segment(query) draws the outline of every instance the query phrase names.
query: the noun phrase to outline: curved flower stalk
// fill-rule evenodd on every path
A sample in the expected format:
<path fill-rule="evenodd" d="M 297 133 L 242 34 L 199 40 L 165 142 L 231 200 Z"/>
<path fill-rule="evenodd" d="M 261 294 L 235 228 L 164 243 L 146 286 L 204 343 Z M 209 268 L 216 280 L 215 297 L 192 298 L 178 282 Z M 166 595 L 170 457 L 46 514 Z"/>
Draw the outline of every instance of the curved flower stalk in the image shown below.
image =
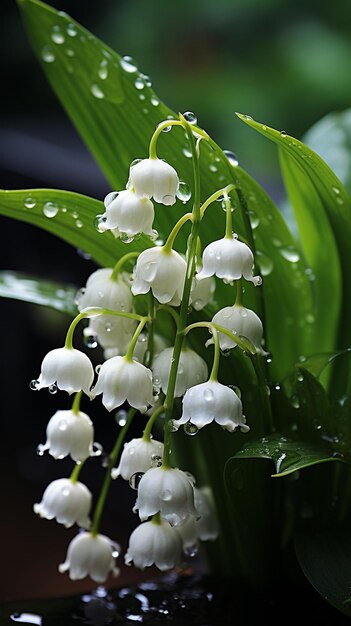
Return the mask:
<path fill-rule="evenodd" d="M 129 539 L 128 549 L 125 555 L 125 562 L 128 566 L 132 563 L 140 569 L 154 565 L 163 572 L 173 568 L 181 563 L 181 559 L 182 545 L 181 538 L 176 529 L 172 527 L 167 521 L 156 519 L 141 524 L 134 530 Z"/>
<path fill-rule="evenodd" d="M 88 415 L 80 411 L 68 410 L 58 410 L 50 420 L 47 426 L 47 439 L 46 443 L 40 446 L 40 451 L 44 453 L 47 449 L 49 454 L 56 459 L 62 459 L 69 455 L 76 462 L 82 462 L 92 455 L 94 431 L 93 424 Z"/>
<path fill-rule="evenodd" d="M 95 535 L 87 532 L 79 533 L 69 544 L 65 562 L 59 565 L 59 569 L 60 573 L 69 572 L 69 577 L 73 580 L 80 580 L 88 576 L 97 583 L 104 583 L 107 579 L 110 573 L 115 577 L 119 575 L 119 570 L 115 564 L 115 560 L 118 555 L 118 551 L 115 544 L 106 536 L 99 534 Z"/>
<path fill-rule="evenodd" d="M 172 525 L 178 525 L 189 515 L 198 516 L 194 503 L 194 487 L 193 482 L 189 475 L 179 469 L 169 468 L 162 466 L 147 471 L 142 478 L 139 484 L 137 501 L 133 510 L 139 512 L 140 519 L 143 521 L 159 512 L 162 519 L 166 520 Z"/>
<path fill-rule="evenodd" d="M 90 524 L 89 513 L 91 508 L 92 496 L 90 492 L 86 486 L 79 482 L 73 482 L 71 479 L 63 478 L 54 481 L 47 486 L 40 503 L 34 504 L 33 508 L 35 513 L 41 517 L 49 520 L 54 519 L 59 523 L 68 528 L 72 526 L 76 523 L 83 528 L 90 529 Z"/>
<path fill-rule="evenodd" d="M 156 202 L 161 203 L 167 206 L 172 206 L 176 201 L 176 195 L 179 185 L 179 180 L 176 170 L 170 165 L 164 161 L 157 158 L 148 158 L 131 165 L 129 179 L 127 186 L 128 189 L 134 189 L 137 196 L 148 198 L 153 197 Z"/>

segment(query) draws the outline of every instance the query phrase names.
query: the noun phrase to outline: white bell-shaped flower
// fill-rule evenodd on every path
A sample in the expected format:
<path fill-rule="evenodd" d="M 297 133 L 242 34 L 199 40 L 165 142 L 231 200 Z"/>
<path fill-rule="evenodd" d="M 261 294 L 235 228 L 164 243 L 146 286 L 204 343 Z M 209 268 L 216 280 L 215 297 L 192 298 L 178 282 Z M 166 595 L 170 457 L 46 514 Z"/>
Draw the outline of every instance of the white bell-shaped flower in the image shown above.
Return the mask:
<path fill-rule="evenodd" d="M 193 279 L 193 281 L 190 296 L 190 305 L 197 311 L 202 310 L 211 300 L 216 287 L 215 280 L 213 277 L 200 278 L 198 274 L 196 274 Z"/>
<path fill-rule="evenodd" d="M 78 307 L 79 312 L 88 307 L 100 307 L 123 312 L 129 313 L 133 311 L 133 296 L 131 292 L 130 285 L 126 283 L 125 274 L 119 275 L 117 279 L 112 278 L 112 268 L 102 268 L 92 273 L 87 280 L 86 286 L 78 295 Z M 90 319 L 88 327 L 83 330 L 86 337 L 93 336 L 103 348 L 114 348 L 118 354 L 125 354 L 137 325 L 137 321 L 120 316 L 108 315 L 100 315 Z"/>
<path fill-rule="evenodd" d="M 181 425 L 190 422 L 200 429 L 215 420 L 220 425 L 227 430 L 232 432 L 239 428 L 246 433 L 249 429 L 246 425 L 245 417 L 242 412 L 242 405 L 241 401 L 234 390 L 216 381 L 209 381 L 192 387 L 187 390 L 183 399 L 183 411 L 180 420 L 174 420 L 174 424 Z"/>
<path fill-rule="evenodd" d="M 170 570 L 181 563 L 181 553 L 182 545 L 180 537 L 176 529 L 172 528 L 167 521 L 161 520 L 158 522 L 152 520 L 141 524 L 134 530 L 130 537 L 128 549 L 125 555 L 125 564 L 130 565 L 132 561 L 135 566 L 141 569 L 154 565 L 162 571 Z"/>
<path fill-rule="evenodd" d="M 178 367 L 175 390 L 175 397 L 179 397 L 183 395 L 188 388 L 205 381 L 208 376 L 208 369 L 204 360 L 193 350 L 186 347 L 181 351 Z M 161 388 L 166 395 L 169 379 L 173 354 L 173 348 L 167 348 L 156 356 L 152 366 L 155 385 Z"/>
<path fill-rule="evenodd" d="M 202 259 L 203 267 L 198 276 L 200 279 L 215 275 L 220 278 L 226 283 L 230 283 L 234 280 L 238 280 L 243 276 L 246 280 L 252 282 L 256 286 L 261 284 L 262 280 L 260 276 L 253 276 L 253 271 L 254 258 L 251 250 L 245 243 L 238 241 L 236 237 L 230 238 L 226 237 L 220 240 L 217 240 L 209 244 L 204 250 Z"/>
<path fill-rule="evenodd" d="M 179 185 L 179 179 L 176 170 L 170 165 L 164 161 L 157 158 L 149 158 L 142 160 L 131 166 L 130 171 L 129 180 L 127 186 L 128 189 L 134 189 L 137 196 L 149 198 L 153 197 L 156 202 L 169 206 L 175 204 L 176 200 L 176 195 Z"/>
<path fill-rule="evenodd" d="M 153 402 L 153 387 L 152 374 L 150 370 L 140 363 L 136 361 L 131 361 L 125 357 L 117 356 L 109 359 L 103 363 L 99 371 L 98 380 L 92 391 L 93 398 L 102 393 L 103 395 L 102 402 L 108 411 L 120 406 L 127 401 L 133 407 L 144 413 Z"/>
<path fill-rule="evenodd" d="M 136 438 L 124 444 L 123 450 L 118 467 L 112 470 L 111 474 L 114 479 L 119 476 L 128 481 L 134 474 L 147 472 L 150 468 L 161 464 L 163 452 L 163 443 L 153 439 L 144 440 L 143 438 Z"/>
<path fill-rule="evenodd" d="M 110 571 L 114 577 L 119 575 L 119 570 L 115 565 L 115 560 L 118 555 L 117 546 L 107 537 L 100 534 L 96 535 L 86 532 L 81 532 L 70 542 L 65 562 L 59 565 L 60 574 L 69 570 L 69 577 L 73 580 L 80 580 L 88 576 L 97 583 L 104 583 L 108 577 Z"/>
<path fill-rule="evenodd" d="M 92 421 L 86 414 L 80 411 L 77 413 L 71 410 L 59 410 L 53 415 L 48 424 L 46 432 L 47 440 L 45 444 L 40 446 L 40 452 L 48 451 L 50 455 L 57 459 L 61 459 L 69 455 L 76 462 L 81 462 L 88 458 L 92 453 L 94 430 Z"/>
<path fill-rule="evenodd" d="M 68 478 L 61 478 L 50 483 L 44 492 L 41 502 L 34 504 L 33 508 L 35 513 L 41 517 L 49 520 L 54 519 L 59 523 L 64 525 L 67 529 L 76 523 L 83 528 L 89 528 L 90 524 L 89 513 L 91 508 L 92 496 L 88 488 L 83 484 L 79 482 L 74 482 Z"/>
<path fill-rule="evenodd" d="M 129 188 L 118 193 L 114 199 L 106 206 L 106 220 L 99 226 L 102 231 L 111 230 L 113 235 L 117 238 L 126 235 L 129 239 L 140 233 L 143 233 L 155 239 L 155 234 L 152 228 L 154 217 L 154 210 L 153 203 L 146 197 L 141 197 Z"/>
<path fill-rule="evenodd" d="M 151 290 L 156 299 L 162 304 L 171 303 L 175 306 L 179 305 L 181 301 L 186 273 L 186 262 L 179 253 L 173 250 L 166 250 L 165 247 L 155 247 L 143 251 L 139 256 L 136 263 L 132 288 L 133 295 L 145 294 Z"/>
<path fill-rule="evenodd" d="M 262 355 L 267 354 L 262 347 L 263 329 L 262 322 L 255 312 L 240 305 L 235 305 L 223 308 L 214 315 L 212 322 L 228 330 L 238 336 L 247 338 L 253 345 L 258 353 Z M 236 347 L 237 343 L 232 339 L 223 333 L 218 332 L 219 341 L 221 350 L 228 350 Z M 213 344 L 213 337 L 206 342 L 206 346 Z"/>
<path fill-rule="evenodd" d="M 138 511 L 142 521 L 159 512 L 162 518 L 166 520 L 172 525 L 177 525 L 183 521 L 188 515 L 199 516 L 194 505 L 194 491 L 193 482 L 188 474 L 178 469 L 162 467 L 152 468 L 147 471 L 141 479 L 138 488 L 138 497 L 133 511 Z"/>
<path fill-rule="evenodd" d="M 37 390 L 56 384 L 59 389 L 64 390 L 71 394 L 82 390 L 88 395 L 90 395 L 90 390 L 94 377 L 94 372 L 92 364 L 86 354 L 76 349 L 63 347 L 50 351 L 44 358 L 41 367 L 41 372 L 39 377 L 35 384 Z"/>
<path fill-rule="evenodd" d="M 198 488 L 194 487 L 194 500 L 196 509 L 199 515 L 198 520 L 193 516 L 189 516 L 179 525 L 176 528 L 182 539 L 183 549 L 185 552 L 196 553 L 199 540 L 204 541 L 212 541 L 216 539 L 219 533 L 217 516 L 215 510 L 211 491 L 209 487 Z"/>

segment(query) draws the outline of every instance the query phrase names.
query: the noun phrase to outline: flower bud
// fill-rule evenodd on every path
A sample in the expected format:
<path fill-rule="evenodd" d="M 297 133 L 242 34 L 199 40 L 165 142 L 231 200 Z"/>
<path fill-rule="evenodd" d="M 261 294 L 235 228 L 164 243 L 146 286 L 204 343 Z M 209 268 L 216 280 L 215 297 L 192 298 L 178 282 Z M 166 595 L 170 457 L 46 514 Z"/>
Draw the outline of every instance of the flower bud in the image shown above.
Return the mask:
<path fill-rule="evenodd" d="M 149 158 L 140 161 L 136 164 L 131 166 L 129 180 L 127 186 L 128 189 L 134 189 L 137 196 L 149 198 L 153 197 L 156 202 L 166 205 L 173 205 L 176 201 L 176 195 L 179 185 L 179 180 L 176 170 L 170 165 L 164 161 L 157 158 Z"/>

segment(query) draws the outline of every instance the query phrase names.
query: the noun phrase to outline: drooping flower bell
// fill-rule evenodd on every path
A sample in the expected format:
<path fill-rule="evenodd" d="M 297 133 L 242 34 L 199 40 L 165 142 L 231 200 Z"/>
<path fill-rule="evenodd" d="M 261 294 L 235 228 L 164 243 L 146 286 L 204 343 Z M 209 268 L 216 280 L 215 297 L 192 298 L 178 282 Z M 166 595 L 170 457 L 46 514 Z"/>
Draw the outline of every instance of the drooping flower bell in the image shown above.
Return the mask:
<path fill-rule="evenodd" d="M 115 280 L 112 268 L 102 268 L 92 273 L 88 278 L 85 289 L 78 295 L 78 307 L 79 312 L 88 307 L 100 307 L 129 313 L 133 311 L 133 296 L 130 288 L 125 279 L 125 274 L 120 274 Z M 114 348 L 118 354 L 125 354 L 128 347 L 137 324 L 135 320 L 120 316 L 108 315 L 100 315 L 90 319 L 88 327 L 84 329 L 84 335 L 96 337 L 99 344 L 104 348 Z"/>
<path fill-rule="evenodd" d="M 141 569 L 154 565 L 162 571 L 170 570 L 181 563 L 181 553 L 182 545 L 180 536 L 175 528 L 172 528 L 167 521 L 161 520 L 159 522 L 151 521 L 140 524 L 133 532 L 130 537 L 128 549 L 125 555 L 125 564 L 130 565 L 132 561 L 135 566 Z"/>
<path fill-rule="evenodd" d="M 106 221 L 101 224 L 100 230 L 110 230 L 116 238 L 125 236 L 131 238 L 140 233 L 144 233 L 154 239 L 155 233 L 152 228 L 154 217 L 154 210 L 153 203 L 146 197 L 144 197 L 130 189 L 126 189 L 116 194 L 115 198 L 106 205 Z"/>
<path fill-rule="evenodd" d="M 127 189 L 133 189 L 138 196 L 148 198 L 153 197 L 156 202 L 169 206 L 175 204 L 176 200 L 176 195 L 179 185 L 179 179 L 176 170 L 170 165 L 164 161 L 157 158 L 148 158 L 131 165 Z"/>
<path fill-rule="evenodd" d="M 197 520 L 194 516 L 189 516 L 179 525 L 175 527 L 182 539 L 183 549 L 187 554 L 189 552 L 196 553 L 199 541 L 212 541 L 216 539 L 219 533 L 217 516 L 215 510 L 211 492 L 209 487 L 195 488 L 194 489 L 194 498 L 196 510 L 198 511 L 199 517 Z"/>
<path fill-rule="evenodd" d="M 94 377 L 94 371 L 90 360 L 86 354 L 73 348 L 64 347 L 51 350 L 44 358 L 41 367 L 41 372 L 37 381 L 33 381 L 33 387 L 37 390 L 55 385 L 60 389 L 67 391 L 70 395 L 74 392 L 84 391 L 88 395 L 90 395 L 90 390 Z"/>
<path fill-rule="evenodd" d="M 118 467 L 112 470 L 111 474 L 114 479 L 120 476 L 125 480 L 129 480 L 135 473 L 144 473 L 154 466 L 156 466 L 161 463 L 163 452 L 163 443 L 153 439 L 146 440 L 142 438 L 136 438 L 124 444 L 123 450 Z"/>
<path fill-rule="evenodd" d="M 103 363 L 99 371 L 98 380 L 95 387 L 92 390 L 93 397 L 103 393 L 102 402 L 108 411 L 120 406 L 127 401 L 133 407 L 144 413 L 153 402 L 153 383 L 151 370 L 135 360 L 131 360 L 125 357 L 117 356 L 109 359 Z"/>
<path fill-rule="evenodd" d="M 260 276 L 253 276 L 253 271 L 254 258 L 250 249 L 245 243 L 241 242 L 235 237 L 231 238 L 226 237 L 220 240 L 217 240 L 209 244 L 204 250 L 202 259 L 203 267 L 198 276 L 200 279 L 215 275 L 220 278 L 226 283 L 230 283 L 243 277 L 248 281 L 252 282 L 256 286 L 261 284 L 262 280 Z"/>
<path fill-rule="evenodd" d="M 93 424 L 90 418 L 84 413 L 80 411 L 76 413 L 72 410 L 59 410 L 53 415 L 48 424 L 46 432 L 47 436 L 47 442 L 39 447 L 41 454 L 47 450 L 55 459 L 61 459 L 69 455 L 76 462 L 81 462 L 88 458 L 92 454 L 94 431 Z"/>
<path fill-rule="evenodd" d="M 80 580 L 88 576 L 97 583 L 104 583 L 108 577 L 110 571 L 114 577 L 119 575 L 119 570 L 115 564 L 115 560 L 118 555 L 118 547 L 107 537 L 100 534 L 94 535 L 88 532 L 81 532 L 69 544 L 65 562 L 59 565 L 60 574 L 69 571 L 69 577 L 73 580 Z"/>
<path fill-rule="evenodd" d="M 199 429 L 214 421 L 227 430 L 232 432 L 239 428 L 244 432 L 248 432 L 249 428 L 246 424 L 246 420 L 243 414 L 241 401 L 233 389 L 218 382 L 210 380 L 206 382 L 192 387 L 187 390 L 183 399 L 183 411 L 180 420 L 174 420 L 174 425 L 181 425 L 189 422 L 194 425 Z"/>
<path fill-rule="evenodd" d="M 183 395 L 188 388 L 205 381 L 208 375 L 208 369 L 204 360 L 193 350 L 186 347 L 181 351 L 178 367 L 175 390 L 175 397 L 179 397 Z M 169 379 L 173 355 L 173 348 L 166 348 L 155 357 L 152 367 L 155 385 L 160 387 L 166 395 Z"/>
<path fill-rule="evenodd" d="M 186 263 L 180 254 L 173 250 L 168 250 L 164 246 L 144 250 L 139 256 L 136 263 L 132 288 L 133 295 L 145 294 L 151 290 L 156 299 L 162 304 L 169 303 L 175 306 L 179 305 L 181 301 L 186 273 Z"/>
<path fill-rule="evenodd" d="M 152 468 L 147 471 L 141 479 L 138 488 L 138 497 L 133 511 L 138 511 L 142 521 L 155 514 L 160 513 L 161 518 L 166 520 L 172 525 L 176 525 L 185 520 L 188 515 L 199 517 L 194 505 L 194 487 L 193 482 L 189 475 L 179 469 L 162 467 Z"/>
<path fill-rule="evenodd" d="M 34 504 L 33 508 L 35 513 L 41 517 L 49 520 L 54 519 L 59 523 L 68 528 L 72 526 L 76 523 L 83 528 L 89 528 L 90 524 L 89 513 L 91 508 L 92 496 L 88 488 L 82 482 L 74 482 L 68 478 L 64 478 L 53 481 L 49 484 L 44 492 L 41 502 Z"/>
<path fill-rule="evenodd" d="M 263 329 L 262 322 L 255 312 L 240 305 L 237 305 L 225 307 L 216 313 L 213 318 L 212 322 L 230 331 L 238 336 L 247 338 L 256 349 L 259 354 L 266 355 L 267 353 L 262 347 Z M 228 350 L 238 346 L 235 341 L 223 333 L 218 332 L 219 341 L 221 350 Z M 206 346 L 213 344 L 213 337 L 206 342 Z"/>

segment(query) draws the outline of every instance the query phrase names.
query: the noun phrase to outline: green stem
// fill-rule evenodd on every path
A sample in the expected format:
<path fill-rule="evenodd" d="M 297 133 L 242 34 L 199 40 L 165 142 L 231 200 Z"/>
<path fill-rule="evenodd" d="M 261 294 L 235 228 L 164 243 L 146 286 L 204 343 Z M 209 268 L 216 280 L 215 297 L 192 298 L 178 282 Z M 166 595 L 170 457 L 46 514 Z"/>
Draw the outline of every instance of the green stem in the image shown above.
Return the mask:
<path fill-rule="evenodd" d="M 128 430 L 137 411 L 135 408 L 129 408 L 125 426 L 121 430 L 117 438 L 113 449 L 110 455 L 108 464 L 104 480 L 94 514 L 91 530 L 91 534 L 94 536 L 98 535 L 100 522 L 112 478 L 111 477 L 111 471 L 115 465 L 117 459 Z"/>
<path fill-rule="evenodd" d="M 72 483 L 76 483 L 78 480 L 79 475 L 81 470 L 83 466 L 85 461 L 79 463 L 78 464 L 77 462 L 70 476 L 70 479 Z"/>
<path fill-rule="evenodd" d="M 183 123 L 179 120 L 166 120 L 158 125 L 151 138 L 149 146 L 149 159 L 157 159 L 157 142 L 160 135 L 164 129 L 170 126 L 183 126 Z"/>
<path fill-rule="evenodd" d="M 169 314 L 173 319 L 177 329 L 179 325 L 179 317 L 178 312 L 169 305 L 163 304 L 158 306 L 158 310 L 163 310 Z"/>
<path fill-rule="evenodd" d="M 130 252 L 126 254 L 119 259 L 115 265 L 111 274 L 110 279 L 114 281 L 117 281 L 119 275 L 124 264 L 130 260 L 131 259 L 139 256 L 140 252 L 139 252 L 133 251 L 135 252 Z"/>
<path fill-rule="evenodd" d="M 236 286 L 236 296 L 235 305 L 238 306 L 242 306 L 242 293 L 243 295 L 242 280 L 240 279 L 236 281 L 235 280 Z"/>
<path fill-rule="evenodd" d="M 72 405 L 72 409 L 73 414 L 78 416 L 79 415 L 80 407 L 80 403 L 82 395 L 82 391 L 80 391 L 75 395 L 74 400 Z"/>
<path fill-rule="evenodd" d="M 133 362 L 133 354 L 135 347 L 137 341 L 139 336 L 147 322 L 149 322 L 150 318 L 146 316 L 141 319 L 141 320 L 133 336 L 129 346 L 126 354 L 124 358 L 125 358 L 126 361 Z"/>
<path fill-rule="evenodd" d="M 142 439 L 146 441 L 150 441 L 152 429 L 155 422 L 158 417 L 164 410 L 164 406 L 163 404 L 157 408 L 153 413 L 149 419 L 144 430 Z"/>
<path fill-rule="evenodd" d="M 207 322 L 197 322 L 192 324 L 188 326 L 183 330 L 185 335 L 192 330 L 196 328 L 208 328 L 213 331 L 214 330 L 218 331 L 218 332 L 222 333 L 235 342 L 244 352 L 248 352 L 251 355 L 255 355 L 256 351 L 254 352 L 249 350 L 247 343 L 242 341 L 241 338 L 234 333 L 223 327 L 215 323 L 211 322 Z"/>
<path fill-rule="evenodd" d="M 229 184 L 231 185 L 228 185 L 224 188 L 218 190 L 208 197 L 204 203 L 202 204 L 200 213 L 201 217 L 202 218 L 206 210 L 210 205 L 211 204 L 223 195 L 228 194 L 235 189 L 235 185 L 233 184 Z"/>
<path fill-rule="evenodd" d="M 158 513 L 154 514 L 151 520 L 152 522 L 153 523 L 157 525 L 161 525 L 162 521 L 161 522 L 161 517 L 160 512 L 156 512 Z"/>
<path fill-rule="evenodd" d="M 226 221 L 225 238 L 233 239 L 233 235 L 232 216 L 232 208 L 231 201 L 227 193 L 228 192 L 224 192 L 224 201 L 226 209 Z"/>
<path fill-rule="evenodd" d="M 172 360 L 165 402 L 164 402 L 166 417 L 164 440 L 163 468 L 170 468 L 170 455 L 171 433 L 169 426 L 173 411 L 175 387 L 180 356 L 184 340 L 184 330 L 187 323 L 187 319 L 191 288 L 195 269 L 195 262 L 198 232 L 201 219 L 200 198 L 200 175 L 199 162 L 197 156 L 195 139 L 191 127 L 183 118 L 185 125 L 192 154 L 194 182 L 193 189 L 194 188 L 191 232 L 188 240 L 187 261 L 187 267 L 179 315 L 179 322 L 174 344 Z"/>
<path fill-rule="evenodd" d="M 218 382 L 218 373 L 220 358 L 220 347 L 219 338 L 217 330 L 213 328 L 214 350 L 214 356 L 212 368 L 209 380 L 213 382 Z"/>
<path fill-rule="evenodd" d="M 186 213 L 180 218 L 173 228 L 168 237 L 163 247 L 163 251 L 166 253 L 170 253 L 172 250 L 174 241 L 178 233 L 184 224 L 188 221 L 193 219 L 193 217 L 191 213 Z"/>
<path fill-rule="evenodd" d="M 146 367 L 150 368 L 152 364 L 153 360 L 154 352 L 154 333 L 155 319 L 156 313 L 155 300 L 150 289 L 148 296 L 148 312 L 149 320 L 148 333 L 147 348 L 143 362 Z"/>
<path fill-rule="evenodd" d="M 66 349 L 73 349 L 73 335 L 76 327 L 81 320 L 93 316 L 107 315 L 111 315 L 133 319 L 139 321 L 145 318 L 137 314 L 111 310 L 106 308 L 96 307 L 88 307 L 85 309 L 74 318 L 69 327 L 66 335 L 65 346 Z"/>

